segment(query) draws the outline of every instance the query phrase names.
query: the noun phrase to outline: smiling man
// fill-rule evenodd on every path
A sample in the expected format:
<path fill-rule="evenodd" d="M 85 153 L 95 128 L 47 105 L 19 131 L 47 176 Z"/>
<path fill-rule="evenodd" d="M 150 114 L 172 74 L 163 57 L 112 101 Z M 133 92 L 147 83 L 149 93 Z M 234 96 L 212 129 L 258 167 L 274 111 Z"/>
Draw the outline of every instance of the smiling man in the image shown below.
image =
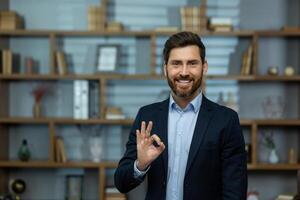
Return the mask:
<path fill-rule="evenodd" d="M 121 192 L 126 193 L 138 186 L 148 176 L 148 187 L 146 199 L 153 200 L 246 200 L 247 180 L 246 156 L 244 140 L 237 113 L 230 109 L 212 102 L 205 97 L 201 90 L 202 77 L 207 73 L 208 65 L 205 59 L 205 47 L 198 35 L 190 32 L 181 32 L 171 36 L 166 42 L 163 50 L 164 62 L 164 72 L 171 90 L 170 96 L 167 100 L 142 107 L 139 111 L 132 127 L 126 147 L 126 151 L 115 173 L 115 185 Z"/>

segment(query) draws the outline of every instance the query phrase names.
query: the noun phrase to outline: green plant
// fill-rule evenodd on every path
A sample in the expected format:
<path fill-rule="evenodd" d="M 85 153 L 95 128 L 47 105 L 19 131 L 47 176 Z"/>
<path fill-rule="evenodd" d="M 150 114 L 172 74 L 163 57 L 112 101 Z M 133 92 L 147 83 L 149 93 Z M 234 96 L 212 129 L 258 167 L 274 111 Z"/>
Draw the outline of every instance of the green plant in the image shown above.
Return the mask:
<path fill-rule="evenodd" d="M 262 133 L 263 139 L 263 141 L 262 142 L 265 147 L 269 149 L 275 149 L 276 147 L 274 140 L 273 133 L 273 131 L 269 131 L 271 132 L 266 132 Z"/>

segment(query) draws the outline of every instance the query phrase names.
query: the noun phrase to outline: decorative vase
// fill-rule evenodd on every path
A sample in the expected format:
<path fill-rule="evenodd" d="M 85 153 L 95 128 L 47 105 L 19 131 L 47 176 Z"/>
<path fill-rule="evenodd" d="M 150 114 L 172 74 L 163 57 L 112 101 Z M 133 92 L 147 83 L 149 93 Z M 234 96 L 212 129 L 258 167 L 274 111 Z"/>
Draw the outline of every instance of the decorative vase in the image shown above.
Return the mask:
<path fill-rule="evenodd" d="M 30 151 L 28 147 L 28 144 L 26 139 L 23 140 L 18 152 L 18 156 L 21 161 L 28 161 L 30 159 L 31 155 Z"/>
<path fill-rule="evenodd" d="M 279 159 L 275 148 L 270 150 L 269 159 L 269 163 L 270 163 L 274 164 L 279 162 Z"/>
<path fill-rule="evenodd" d="M 100 162 L 102 160 L 103 152 L 103 138 L 99 136 L 100 137 L 93 137 L 89 138 L 89 144 L 90 148 L 91 158 L 93 162 Z"/>
<path fill-rule="evenodd" d="M 41 117 L 41 105 L 40 101 L 38 101 L 34 103 L 33 108 L 33 115 L 36 119 L 37 118 Z"/>

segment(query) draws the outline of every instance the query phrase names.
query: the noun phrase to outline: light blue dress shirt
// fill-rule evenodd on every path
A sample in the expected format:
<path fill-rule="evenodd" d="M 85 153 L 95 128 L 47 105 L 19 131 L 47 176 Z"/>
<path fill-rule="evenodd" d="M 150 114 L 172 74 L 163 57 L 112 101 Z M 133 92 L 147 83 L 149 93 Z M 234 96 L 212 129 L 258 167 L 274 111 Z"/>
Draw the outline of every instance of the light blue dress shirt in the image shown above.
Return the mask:
<path fill-rule="evenodd" d="M 170 96 L 169 108 L 168 123 L 168 167 L 167 187 L 166 196 L 166 200 L 183 200 L 183 186 L 185 173 L 189 151 L 198 115 L 201 106 L 202 100 L 202 93 L 201 93 L 189 103 L 186 108 L 182 109 L 178 106 L 171 95 Z M 136 161 L 134 164 L 134 176 L 137 178 L 141 178 L 145 175 L 149 168 L 145 171 L 139 171 L 136 166 Z"/>
<path fill-rule="evenodd" d="M 183 189 L 184 179 L 188 156 L 193 135 L 197 118 L 200 108 L 202 101 L 202 94 L 200 93 L 197 97 L 192 100 L 186 107 L 187 108 L 182 109 L 177 105 L 172 96 L 170 98 L 169 110 L 168 127 L 168 172 L 167 183 L 166 200 L 183 200 Z"/>

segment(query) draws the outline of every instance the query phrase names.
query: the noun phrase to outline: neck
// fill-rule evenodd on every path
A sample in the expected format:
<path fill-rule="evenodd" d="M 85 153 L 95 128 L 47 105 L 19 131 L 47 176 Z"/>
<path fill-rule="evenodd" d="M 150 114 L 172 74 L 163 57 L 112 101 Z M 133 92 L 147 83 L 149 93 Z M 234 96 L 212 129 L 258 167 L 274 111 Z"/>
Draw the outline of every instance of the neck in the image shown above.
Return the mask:
<path fill-rule="evenodd" d="M 199 90 L 192 95 L 188 97 L 180 97 L 173 93 L 173 92 L 171 93 L 174 100 L 178 106 L 182 109 L 186 108 L 186 107 L 192 100 L 196 98 L 196 97 L 200 92 Z"/>

